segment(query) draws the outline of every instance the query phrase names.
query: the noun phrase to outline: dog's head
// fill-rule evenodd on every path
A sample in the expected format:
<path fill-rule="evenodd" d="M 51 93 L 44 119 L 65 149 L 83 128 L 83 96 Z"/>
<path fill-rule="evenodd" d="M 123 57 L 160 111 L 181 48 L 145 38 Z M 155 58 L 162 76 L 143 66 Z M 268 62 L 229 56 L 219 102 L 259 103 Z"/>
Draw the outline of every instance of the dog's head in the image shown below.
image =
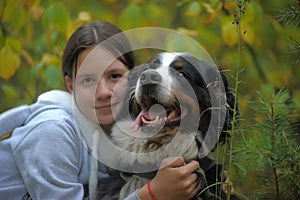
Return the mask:
<path fill-rule="evenodd" d="M 226 109 L 225 120 L 219 140 L 223 142 L 227 136 L 227 130 L 231 128 L 231 123 L 233 116 L 234 97 L 228 86 L 228 82 L 224 75 L 215 67 L 211 64 L 199 60 L 189 54 L 183 53 L 171 53 L 165 52 L 156 55 L 147 63 L 133 69 L 128 76 L 129 84 L 129 90 L 127 94 L 127 100 L 129 108 L 125 106 L 126 113 L 130 115 L 133 121 L 131 128 L 132 134 L 141 134 L 148 139 L 147 146 L 152 142 L 158 147 L 171 140 L 178 131 L 184 134 L 197 131 L 204 137 L 208 129 L 211 119 L 211 112 L 212 102 L 211 95 L 208 88 L 217 81 L 213 75 L 216 70 L 224 86 Z M 209 76 L 205 80 L 203 76 Z"/>

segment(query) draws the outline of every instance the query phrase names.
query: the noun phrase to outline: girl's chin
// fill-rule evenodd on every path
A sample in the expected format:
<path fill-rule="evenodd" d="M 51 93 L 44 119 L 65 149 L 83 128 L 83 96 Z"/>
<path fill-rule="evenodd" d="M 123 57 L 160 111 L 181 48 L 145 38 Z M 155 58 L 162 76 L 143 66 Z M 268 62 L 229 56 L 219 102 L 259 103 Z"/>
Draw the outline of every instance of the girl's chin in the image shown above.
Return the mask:
<path fill-rule="evenodd" d="M 98 117 L 98 121 L 101 126 L 112 126 L 112 125 L 115 121 L 114 117 L 112 116 L 114 115 L 107 115 L 105 116 L 96 116 Z"/>

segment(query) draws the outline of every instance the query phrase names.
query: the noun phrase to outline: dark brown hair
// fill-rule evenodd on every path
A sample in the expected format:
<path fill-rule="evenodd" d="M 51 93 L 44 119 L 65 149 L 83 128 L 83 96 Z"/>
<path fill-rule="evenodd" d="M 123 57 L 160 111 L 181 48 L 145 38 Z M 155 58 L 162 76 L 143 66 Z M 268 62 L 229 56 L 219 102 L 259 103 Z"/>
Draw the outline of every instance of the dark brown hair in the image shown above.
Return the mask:
<path fill-rule="evenodd" d="M 112 53 L 129 69 L 133 68 L 135 64 L 134 59 L 133 53 L 131 50 L 131 46 L 127 38 L 118 27 L 108 22 L 101 20 L 100 20 L 84 24 L 78 28 L 77 28 L 68 41 L 63 53 L 62 62 L 62 70 L 63 76 L 68 76 L 73 81 L 73 76 L 74 70 L 77 66 L 77 60 L 80 53 L 89 47 L 97 45 L 109 39 L 109 42 L 103 43 L 103 46 Z M 119 36 L 111 38 L 112 36 L 117 35 Z"/>

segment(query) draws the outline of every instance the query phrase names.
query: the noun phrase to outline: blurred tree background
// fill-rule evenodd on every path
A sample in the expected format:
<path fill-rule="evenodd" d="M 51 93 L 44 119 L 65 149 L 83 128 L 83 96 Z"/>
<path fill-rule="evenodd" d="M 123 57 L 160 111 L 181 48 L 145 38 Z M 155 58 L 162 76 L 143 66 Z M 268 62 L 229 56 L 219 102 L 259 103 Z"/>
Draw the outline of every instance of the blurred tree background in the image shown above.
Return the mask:
<path fill-rule="evenodd" d="M 0 112 L 22 104 L 29 104 L 35 101 L 38 95 L 44 91 L 51 89 L 65 89 L 61 74 L 61 60 L 63 49 L 67 40 L 75 29 L 82 23 L 98 19 L 106 20 L 119 26 L 123 30 L 150 26 L 168 28 L 185 34 L 199 42 L 209 53 L 233 84 L 240 81 L 237 92 L 241 119 L 239 126 L 243 130 L 244 123 L 255 117 L 249 106 L 249 102 L 257 99 L 257 90 L 268 95 L 285 88 L 290 96 L 294 105 L 293 112 L 300 113 L 300 53 L 299 20 L 300 2 L 295 0 L 286 1 L 276 0 L 271 1 L 259 0 L 168 0 L 90 0 L 86 1 L 76 0 L 0 0 Z M 258 190 L 263 186 L 258 182 L 259 176 L 253 172 L 247 170 L 247 161 L 235 161 L 234 182 L 236 191 L 245 195 L 250 199 L 254 199 L 254 190 Z M 243 139 L 238 133 L 234 138 L 234 144 Z M 299 115 L 292 115 L 292 123 L 298 122 Z M 250 137 L 251 133 L 245 133 L 244 140 Z M 294 133 L 299 134 L 299 128 Z M 235 80 L 238 72 L 239 78 Z M 296 151 L 296 155 L 300 152 Z"/>

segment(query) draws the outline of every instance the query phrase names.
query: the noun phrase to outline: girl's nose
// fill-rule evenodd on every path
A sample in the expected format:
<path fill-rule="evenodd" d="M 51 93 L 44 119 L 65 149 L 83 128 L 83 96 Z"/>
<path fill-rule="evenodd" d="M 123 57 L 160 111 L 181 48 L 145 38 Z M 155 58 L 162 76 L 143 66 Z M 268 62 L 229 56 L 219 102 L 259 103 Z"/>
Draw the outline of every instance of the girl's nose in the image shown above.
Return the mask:
<path fill-rule="evenodd" d="M 108 82 L 103 79 L 100 79 L 100 80 L 97 86 L 95 94 L 95 98 L 97 99 L 101 99 L 105 100 L 109 98 L 111 98 L 111 97 L 113 93 L 113 87 Z"/>

